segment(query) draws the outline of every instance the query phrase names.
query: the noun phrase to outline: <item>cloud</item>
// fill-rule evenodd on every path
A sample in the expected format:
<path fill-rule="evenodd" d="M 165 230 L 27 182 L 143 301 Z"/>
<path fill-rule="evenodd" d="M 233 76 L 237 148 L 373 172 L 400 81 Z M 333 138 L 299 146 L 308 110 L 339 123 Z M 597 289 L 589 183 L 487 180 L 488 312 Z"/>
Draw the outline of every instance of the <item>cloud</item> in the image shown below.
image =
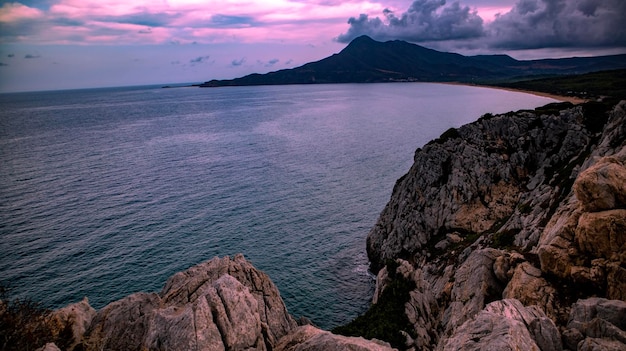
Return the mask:
<path fill-rule="evenodd" d="M 10 65 L 2 62 L 0 62 L 0 67 L 3 67 L 8 66 Z"/>
<path fill-rule="evenodd" d="M 233 27 L 235 28 L 248 27 L 252 26 L 255 22 L 255 18 L 248 16 L 244 16 L 228 15 L 219 14 L 211 16 L 211 21 L 207 24 L 210 26 L 219 27 Z"/>
<path fill-rule="evenodd" d="M 483 21 L 476 12 L 471 10 L 468 6 L 461 6 L 457 1 L 446 7 L 446 0 L 415 0 L 407 11 L 398 16 L 392 11 L 387 9 L 383 10 L 384 20 L 379 17 L 371 18 L 365 14 L 361 14 L 358 18 L 352 17 L 348 20 L 350 27 L 347 33 L 342 34 L 337 37 L 338 42 L 348 42 L 361 35 L 368 35 L 380 40 L 401 39 L 411 41 L 440 41 L 483 37 Z"/>
<path fill-rule="evenodd" d="M 26 59 L 36 59 L 42 57 L 39 55 L 27 54 L 23 57 Z"/>
<path fill-rule="evenodd" d="M 576 0 L 572 1 L 558 0 L 520 0 L 510 12 L 499 16 L 491 23 L 488 29 L 488 43 L 490 47 L 508 49 L 522 49 L 578 47 L 626 47 L 626 27 L 623 22 L 626 17 L 626 2 L 622 0 Z"/>
<path fill-rule="evenodd" d="M 293 59 L 290 59 L 286 61 L 285 64 L 286 65 L 291 65 L 293 63 Z"/>
<path fill-rule="evenodd" d="M 7 56 L 8 58 L 12 58 L 16 55 L 14 54 L 8 54 Z"/>
<path fill-rule="evenodd" d="M 246 59 L 245 57 L 238 60 L 232 60 L 231 62 L 231 66 L 236 67 L 243 65 L 246 61 Z"/>
<path fill-rule="evenodd" d="M 210 59 L 210 56 L 208 55 L 204 56 L 200 56 L 190 60 L 189 63 L 193 64 L 191 65 L 205 63 Z"/>
<path fill-rule="evenodd" d="M 440 47 L 446 42 L 457 47 L 519 50 L 526 49 L 559 48 L 626 48 L 626 27 L 623 22 L 626 17 L 626 1 L 620 0 L 519 0 L 508 12 L 497 14 L 491 22 L 485 22 L 476 11 L 455 1 L 449 4 L 444 0 L 415 0 L 404 13 L 397 15 L 386 8 L 382 13 L 382 17 L 371 17 L 362 13 L 359 17 L 352 17 L 348 20 L 349 28 L 335 39 L 340 42 L 348 42 L 360 35 L 367 35 L 379 40 L 389 40 L 398 39 L 421 43 L 433 43 Z"/>

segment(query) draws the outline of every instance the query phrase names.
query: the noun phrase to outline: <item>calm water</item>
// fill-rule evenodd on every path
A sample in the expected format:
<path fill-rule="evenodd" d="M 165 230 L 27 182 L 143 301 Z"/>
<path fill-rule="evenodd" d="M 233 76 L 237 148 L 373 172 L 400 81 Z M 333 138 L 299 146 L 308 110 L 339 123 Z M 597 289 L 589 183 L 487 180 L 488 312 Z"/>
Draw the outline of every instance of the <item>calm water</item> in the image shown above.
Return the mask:
<path fill-rule="evenodd" d="M 433 84 L 322 85 L 204 89 L 194 88 L 162 89 L 146 87 L 0 95 L 0 282 L 13 286 L 13 297 L 29 297 L 55 309 L 88 296 L 95 309 L 136 291 L 159 291 L 169 275 L 208 259 L 241 252 L 276 282 L 291 314 L 307 316 L 326 329 L 347 322 L 367 308 L 374 287 L 365 252 L 365 238 L 390 195 L 394 182 L 409 169 L 415 149 L 449 128 L 475 120 L 484 113 L 533 108 L 554 100 L 525 94 L 481 88 Z"/>

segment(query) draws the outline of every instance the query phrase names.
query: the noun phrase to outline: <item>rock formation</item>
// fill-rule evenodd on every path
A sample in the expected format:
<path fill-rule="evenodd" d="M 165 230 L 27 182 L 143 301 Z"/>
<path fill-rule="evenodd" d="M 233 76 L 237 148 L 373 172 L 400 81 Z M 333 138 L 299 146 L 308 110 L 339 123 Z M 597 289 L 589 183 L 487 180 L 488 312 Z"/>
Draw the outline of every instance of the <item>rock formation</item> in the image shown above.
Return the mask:
<path fill-rule="evenodd" d="M 567 108 L 556 104 L 533 111 L 484 116 L 478 121 L 446 133 L 416 152 L 414 165 L 395 185 L 391 198 L 367 238 L 367 250 L 374 272 L 379 270 L 374 301 L 390 282 L 387 263 L 395 259 L 398 273 L 412 278 L 416 286 L 406 307 L 406 314 L 415 328 L 407 331 L 407 349 L 422 350 L 565 350 L 626 350 L 624 305 L 626 297 L 626 102 L 621 102 L 606 113 L 598 102 Z"/>
<path fill-rule="evenodd" d="M 178 273 L 169 278 L 160 293 L 136 293 L 109 304 L 97 312 L 90 307 L 86 299 L 81 302 L 53 312 L 49 323 L 64 325 L 69 322 L 75 340 L 67 350 L 196 350 L 200 351 L 223 350 L 299 350 L 311 350 L 338 349 L 368 351 L 378 351 L 391 350 L 390 346 L 384 342 L 338 336 L 311 326 L 299 327 L 287 310 L 276 287 L 265 273 L 258 270 L 241 255 L 233 257 L 215 258 Z M 41 350 L 59 350 L 56 345 L 48 343 Z"/>
<path fill-rule="evenodd" d="M 408 321 L 400 332 L 400 348 L 410 350 L 538 350 L 547 351 L 626 350 L 626 101 L 607 110 L 600 102 L 573 107 L 556 104 L 532 111 L 484 116 L 476 122 L 451 130 L 415 152 L 415 162 L 407 174 L 397 181 L 390 200 L 367 238 L 368 255 L 378 278 L 372 304 L 379 305 L 395 282 L 408 282 L 396 318 Z M 216 258 L 171 276 L 160 293 L 137 293 L 112 303 L 95 313 L 86 300 L 55 312 L 49 320 L 60 328 L 69 324 L 72 338 L 69 349 L 80 350 L 392 350 L 384 341 L 335 335 L 309 325 L 297 326 L 269 277 L 240 256 Z M 58 349 L 52 344 L 46 344 L 45 351 Z"/>

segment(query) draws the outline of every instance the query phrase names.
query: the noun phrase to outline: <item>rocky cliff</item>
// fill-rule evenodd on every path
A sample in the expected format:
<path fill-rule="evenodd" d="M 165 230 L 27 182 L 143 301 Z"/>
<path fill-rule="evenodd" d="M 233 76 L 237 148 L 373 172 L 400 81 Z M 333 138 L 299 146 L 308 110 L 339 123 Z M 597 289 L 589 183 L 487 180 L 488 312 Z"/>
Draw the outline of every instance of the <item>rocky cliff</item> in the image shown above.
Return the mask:
<path fill-rule="evenodd" d="M 532 111 L 483 116 L 478 121 L 449 131 L 415 152 L 415 162 L 408 173 L 396 182 L 390 201 L 366 239 L 372 270 L 378 273 L 373 306 L 393 306 L 391 314 L 378 308 L 374 319 L 360 318 L 358 327 L 372 331 L 394 328 L 396 348 L 411 350 L 626 350 L 626 101 L 613 106 L 593 102 L 577 106 L 554 104 Z M 52 313 L 46 320 L 57 329 L 51 335 L 69 334 L 68 350 L 391 350 L 389 343 L 352 336 L 341 336 L 306 325 L 299 326 L 289 313 L 271 279 L 239 255 L 233 257 L 215 258 L 171 276 L 160 293 L 136 293 L 96 311 L 85 300 Z M 44 350 L 59 350 L 54 344 L 47 344 Z"/>
<path fill-rule="evenodd" d="M 553 105 L 534 111 L 484 116 L 478 121 L 446 133 L 416 152 L 414 166 L 396 183 L 390 200 L 367 239 L 367 248 L 373 271 L 379 271 L 375 302 L 391 281 L 388 269 L 393 269 L 394 276 L 416 283 L 404 310 L 413 327 L 402 331 L 406 337 L 406 348 L 418 350 L 625 350 L 626 289 L 626 101 L 607 111 L 598 102 L 567 108 L 563 105 Z"/>
<path fill-rule="evenodd" d="M 299 326 L 287 310 L 276 287 L 267 275 L 257 269 L 240 254 L 233 257 L 215 258 L 173 275 L 159 293 L 136 293 L 114 302 L 97 311 L 90 307 L 86 299 L 53 312 L 47 319 L 49 324 L 58 331 L 53 333 L 53 339 L 65 330 L 71 330 L 70 340 L 63 340 L 68 345 L 67 350 L 135 350 L 139 351 L 150 350 L 196 350 L 201 351 L 245 350 L 306 351 L 331 350 L 380 351 L 392 350 L 389 344 L 380 341 L 336 335 L 309 325 Z M 60 349 L 53 343 L 48 343 L 39 350 L 55 351 Z"/>

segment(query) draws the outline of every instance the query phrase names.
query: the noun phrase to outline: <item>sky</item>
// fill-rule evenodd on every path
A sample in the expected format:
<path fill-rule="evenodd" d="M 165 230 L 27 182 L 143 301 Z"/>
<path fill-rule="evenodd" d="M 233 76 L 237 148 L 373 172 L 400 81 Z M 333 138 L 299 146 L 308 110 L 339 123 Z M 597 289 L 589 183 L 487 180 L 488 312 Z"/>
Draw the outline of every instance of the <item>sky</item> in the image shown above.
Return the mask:
<path fill-rule="evenodd" d="M 195 83 L 216 79 L 225 79 L 295 67 L 324 58 L 340 51 L 354 38 L 364 34 L 381 41 L 400 39 L 438 50 L 466 54 L 507 54 L 518 59 L 552 58 L 626 53 L 626 1 L 622 0 L 366 0 L 233 0 L 221 1 L 199 0 L 28 0 L 0 1 L 0 92 L 6 92 L 158 84 Z"/>

